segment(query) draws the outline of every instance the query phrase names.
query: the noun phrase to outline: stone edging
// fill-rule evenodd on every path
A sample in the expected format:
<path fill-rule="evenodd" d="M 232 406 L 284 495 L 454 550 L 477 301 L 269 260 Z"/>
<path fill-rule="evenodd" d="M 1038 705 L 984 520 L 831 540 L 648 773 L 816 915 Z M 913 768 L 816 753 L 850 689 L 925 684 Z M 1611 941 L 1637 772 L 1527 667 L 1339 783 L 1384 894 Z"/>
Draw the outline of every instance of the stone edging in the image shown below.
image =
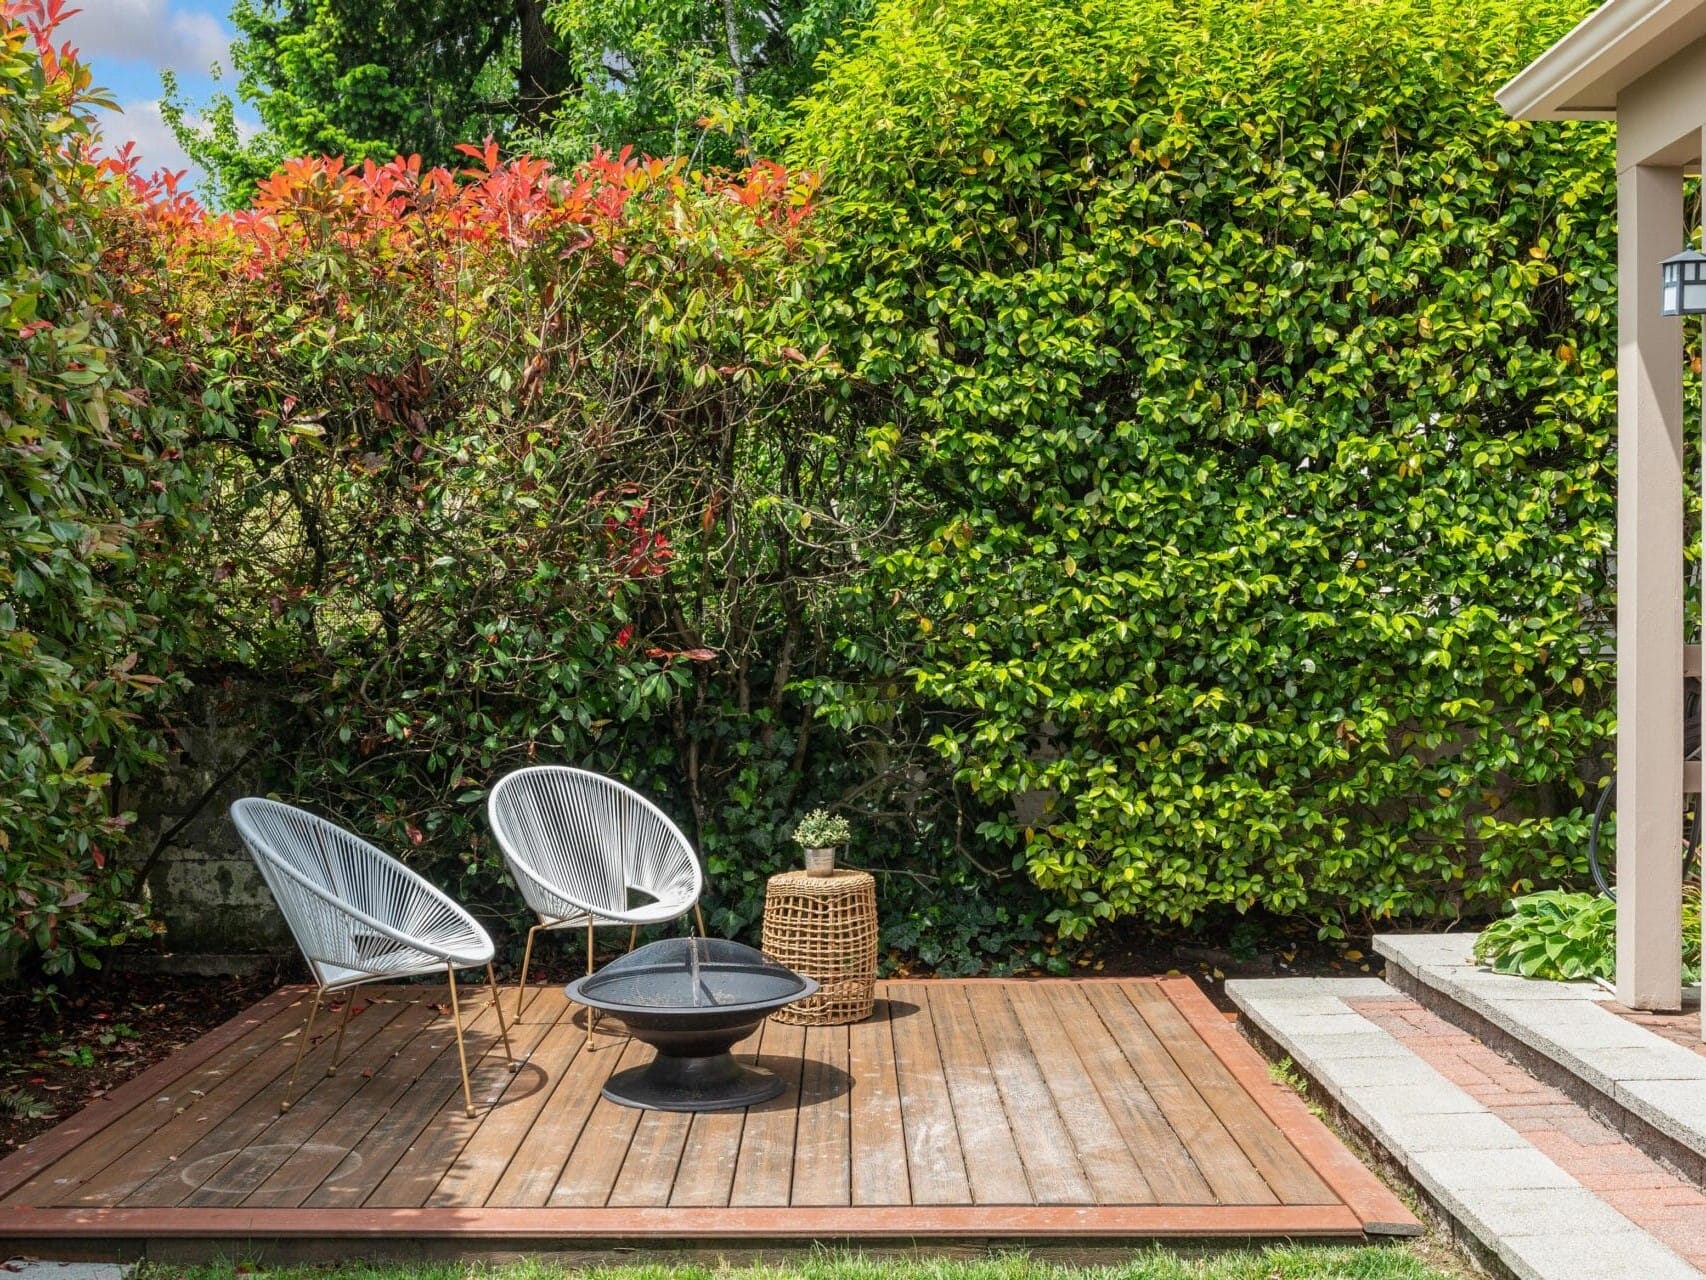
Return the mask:
<path fill-rule="evenodd" d="M 1493 974 L 1475 967 L 1469 956 L 1475 934 L 1455 935 L 1378 935 L 1374 949 L 1387 960 L 1387 980 L 1392 986 L 1479 1039 L 1541 1081 L 1556 1088 L 1686 1180 L 1706 1188 L 1706 1059 L 1602 1007 L 1609 997 L 1587 984 L 1536 981 Z"/>
<path fill-rule="evenodd" d="M 1282 979 L 1230 981 L 1225 988 L 1256 1036 L 1277 1046 L 1416 1184 L 1482 1258 L 1525 1280 L 1698 1280 L 1700 1272 L 1578 1182 L 1510 1126 L 1386 1032 L 1345 1004 L 1346 999 L 1401 999 L 1400 992 L 1377 980 Z"/>

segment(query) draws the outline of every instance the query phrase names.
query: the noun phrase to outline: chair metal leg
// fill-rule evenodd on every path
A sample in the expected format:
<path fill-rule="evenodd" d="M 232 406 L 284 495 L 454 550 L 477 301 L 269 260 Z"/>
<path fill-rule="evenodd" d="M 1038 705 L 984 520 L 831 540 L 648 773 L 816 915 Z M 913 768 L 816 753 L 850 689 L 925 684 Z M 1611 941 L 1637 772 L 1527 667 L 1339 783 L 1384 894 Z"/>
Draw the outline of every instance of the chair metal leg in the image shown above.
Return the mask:
<path fill-rule="evenodd" d="M 516 1058 L 513 1051 L 510 1038 L 501 1007 L 501 1001 L 492 962 L 488 962 L 487 967 L 489 987 L 492 999 L 492 1006 L 496 1013 L 509 1069 L 513 1073 L 519 1070 L 521 1064 Z"/>
<path fill-rule="evenodd" d="M 637 943 L 637 926 L 631 927 L 629 950 L 630 954 L 635 948 Z"/>
<path fill-rule="evenodd" d="M 700 905 L 696 901 L 694 905 L 694 910 L 701 938 L 708 938 L 708 934 Z"/>
<path fill-rule="evenodd" d="M 546 926 L 542 922 L 529 929 L 524 949 L 524 955 L 518 985 L 517 1004 L 515 1019 L 518 1025 L 521 1021 L 530 965 L 531 954 L 537 933 Z"/>
<path fill-rule="evenodd" d="M 594 926 L 590 919 L 587 926 L 587 973 L 590 977 L 594 971 Z M 597 1013 L 591 1006 L 586 1006 L 586 1045 L 589 1050 L 592 1044 L 594 1029 Z"/>
<path fill-rule="evenodd" d="M 290 1095 L 305 1052 L 311 1039 L 314 1022 L 325 990 L 317 987 L 308 1014 L 295 1060 L 280 1107 L 280 1113 L 288 1111 L 291 1104 Z"/>
<path fill-rule="evenodd" d="M 465 1113 L 471 1119 L 476 1113 L 473 1103 L 458 1003 L 457 987 L 454 969 L 447 965 L 450 1004 L 461 1070 L 461 1076 L 465 1102 Z"/>
<path fill-rule="evenodd" d="M 326 1069 L 326 1076 L 335 1077 L 341 1055 L 341 1048 L 345 1031 L 353 1006 L 355 997 L 353 989 L 345 992 L 346 998 L 338 1029 L 331 1060 Z"/>

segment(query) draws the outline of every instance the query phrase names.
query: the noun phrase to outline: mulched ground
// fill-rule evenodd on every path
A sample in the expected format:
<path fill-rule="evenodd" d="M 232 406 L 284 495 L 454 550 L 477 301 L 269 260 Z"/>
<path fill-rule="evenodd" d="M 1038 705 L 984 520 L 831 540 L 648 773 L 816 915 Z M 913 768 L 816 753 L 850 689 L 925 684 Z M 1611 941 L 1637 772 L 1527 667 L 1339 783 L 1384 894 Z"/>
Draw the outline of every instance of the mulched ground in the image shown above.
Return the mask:
<path fill-rule="evenodd" d="M 1093 955 L 1072 959 L 1072 975 L 1123 977 L 1167 975 L 1194 977 L 1220 1010 L 1230 1013 L 1234 1007 L 1223 991 L 1225 980 L 1240 978 L 1289 977 L 1382 976 L 1385 962 L 1374 951 L 1368 936 L 1337 942 L 1321 942 L 1310 927 L 1293 922 L 1265 919 L 1201 934 L 1160 935 L 1127 921 L 1108 928 L 1096 941 Z"/>
<path fill-rule="evenodd" d="M 244 977 L 205 977 L 129 971 L 121 958 L 106 970 L 79 978 L 65 993 L 34 995 L 28 990 L 0 994 L 0 1157 L 236 1014 L 295 975 L 271 970 Z"/>

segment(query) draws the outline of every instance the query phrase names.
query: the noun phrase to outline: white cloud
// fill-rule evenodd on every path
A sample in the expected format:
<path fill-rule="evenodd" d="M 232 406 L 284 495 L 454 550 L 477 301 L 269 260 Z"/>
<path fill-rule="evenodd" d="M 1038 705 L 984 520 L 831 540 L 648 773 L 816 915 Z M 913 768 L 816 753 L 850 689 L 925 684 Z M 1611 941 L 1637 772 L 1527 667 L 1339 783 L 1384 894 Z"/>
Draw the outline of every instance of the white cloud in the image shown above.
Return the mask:
<path fill-rule="evenodd" d="M 160 104 L 157 100 L 122 103 L 122 114 L 102 112 L 100 120 L 103 146 L 106 153 L 116 153 L 126 141 L 132 141 L 141 160 L 140 169 L 144 172 L 189 170 L 184 184 L 194 187 L 204 175 L 185 153 L 160 112 Z"/>
<path fill-rule="evenodd" d="M 186 171 L 181 187 L 192 192 L 199 192 L 205 177 L 204 171 L 188 157 L 161 113 L 159 100 L 140 100 L 121 103 L 121 112 L 96 112 L 102 154 L 115 155 L 127 141 L 135 144 L 134 153 L 139 159 L 138 169 L 147 175 L 162 170 L 170 172 Z M 247 140 L 259 132 L 259 123 L 240 114 L 235 121 L 239 139 Z M 186 121 L 194 128 L 201 128 L 205 121 L 195 115 L 186 115 Z"/>
<path fill-rule="evenodd" d="M 86 60 L 130 59 L 191 74 L 204 74 L 215 61 L 228 69 L 230 37 L 210 13 L 175 11 L 172 0 L 81 0 L 75 6 L 81 10 L 64 22 L 61 33 L 80 49 Z"/>

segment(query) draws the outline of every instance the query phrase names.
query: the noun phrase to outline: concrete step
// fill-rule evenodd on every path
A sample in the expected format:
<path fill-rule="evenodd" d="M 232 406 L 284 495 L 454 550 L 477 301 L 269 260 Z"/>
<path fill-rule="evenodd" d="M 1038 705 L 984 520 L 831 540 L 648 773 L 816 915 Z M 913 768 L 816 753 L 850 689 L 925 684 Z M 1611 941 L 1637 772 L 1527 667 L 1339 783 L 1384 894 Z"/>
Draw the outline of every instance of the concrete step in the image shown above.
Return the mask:
<path fill-rule="evenodd" d="M 1699 1186 L 1706 1186 L 1706 1056 L 1693 1046 L 1680 1044 L 1618 1013 L 1614 998 L 1596 984 L 1549 982 L 1496 974 L 1476 967 L 1470 957 L 1475 934 L 1379 935 L 1373 945 L 1387 961 L 1386 980 L 1454 1025 L 1473 1034 L 1613 1126 L 1642 1149 Z"/>
<path fill-rule="evenodd" d="M 1272 1055 L 1287 1057 L 1370 1147 L 1411 1180 L 1475 1254 L 1496 1269 L 1526 1280 L 1695 1280 L 1706 1274 L 1706 1194 L 1663 1167 L 1583 1108 L 1385 982 L 1371 979 L 1231 980 L 1225 989 L 1242 1012 L 1244 1029 Z"/>

